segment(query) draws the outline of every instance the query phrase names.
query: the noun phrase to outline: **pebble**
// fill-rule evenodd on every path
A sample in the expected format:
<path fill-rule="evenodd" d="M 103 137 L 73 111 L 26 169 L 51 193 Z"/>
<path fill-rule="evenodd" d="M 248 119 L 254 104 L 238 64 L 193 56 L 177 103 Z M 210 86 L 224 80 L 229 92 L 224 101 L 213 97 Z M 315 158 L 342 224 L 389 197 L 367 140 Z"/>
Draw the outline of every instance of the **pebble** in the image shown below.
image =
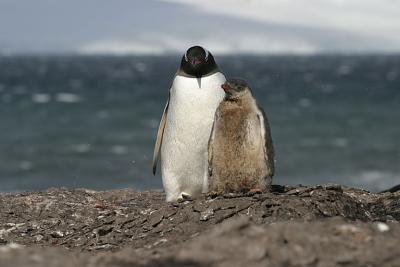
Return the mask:
<path fill-rule="evenodd" d="M 200 219 L 200 221 L 206 221 L 210 219 L 214 214 L 214 210 L 212 209 L 208 209 L 203 212 L 201 212 Z"/>
<path fill-rule="evenodd" d="M 377 229 L 381 232 L 386 232 L 390 230 L 390 228 L 387 224 L 382 222 L 378 222 L 376 225 Z"/>
<path fill-rule="evenodd" d="M 56 231 L 50 234 L 53 238 L 59 238 L 64 237 L 64 234 L 60 231 Z"/>

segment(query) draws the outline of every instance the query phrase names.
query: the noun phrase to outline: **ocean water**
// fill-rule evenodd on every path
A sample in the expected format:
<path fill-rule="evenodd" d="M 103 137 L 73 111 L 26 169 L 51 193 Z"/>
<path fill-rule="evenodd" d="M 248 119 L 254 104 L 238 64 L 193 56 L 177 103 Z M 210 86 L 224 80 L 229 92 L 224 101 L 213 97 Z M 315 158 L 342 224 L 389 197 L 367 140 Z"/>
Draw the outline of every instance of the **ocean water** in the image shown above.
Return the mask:
<path fill-rule="evenodd" d="M 17 57 L 0 57 L 0 192 L 7 192 L 43 189 L 51 187 L 83 187 L 102 190 L 117 188 L 132 187 L 140 190 L 162 188 L 161 175 L 152 176 L 151 171 L 151 160 L 156 132 L 171 81 L 180 61 L 180 56 L 141 57 L 21 56 Z M 301 57 L 285 56 L 265 57 L 233 56 L 215 57 L 221 68 L 227 76 L 243 77 L 248 80 L 256 97 L 265 110 L 270 121 L 276 152 L 277 168 L 274 184 L 308 184 L 337 183 L 365 188 L 374 191 L 386 188 L 400 183 L 400 56 L 321 56 Z"/>

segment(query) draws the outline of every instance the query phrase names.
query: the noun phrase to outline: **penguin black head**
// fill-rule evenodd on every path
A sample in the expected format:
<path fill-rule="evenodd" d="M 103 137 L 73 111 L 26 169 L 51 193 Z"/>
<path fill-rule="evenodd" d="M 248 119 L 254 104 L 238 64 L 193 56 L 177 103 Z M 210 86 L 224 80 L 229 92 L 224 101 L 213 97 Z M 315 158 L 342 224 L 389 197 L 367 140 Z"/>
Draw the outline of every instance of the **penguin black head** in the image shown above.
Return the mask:
<path fill-rule="evenodd" d="M 218 67 L 216 63 L 212 54 L 207 50 L 200 46 L 194 46 L 189 48 L 183 56 L 181 61 L 180 70 L 180 74 L 191 77 L 200 78 L 214 73 L 218 71 Z"/>
<path fill-rule="evenodd" d="M 221 88 L 225 91 L 226 97 L 226 99 L 231 100 L 237 99 L 249 93 L 251 94 L 251 90 L 245 80 L 237 78 L 229 78 L 225 83 L 221 85 Z"/>

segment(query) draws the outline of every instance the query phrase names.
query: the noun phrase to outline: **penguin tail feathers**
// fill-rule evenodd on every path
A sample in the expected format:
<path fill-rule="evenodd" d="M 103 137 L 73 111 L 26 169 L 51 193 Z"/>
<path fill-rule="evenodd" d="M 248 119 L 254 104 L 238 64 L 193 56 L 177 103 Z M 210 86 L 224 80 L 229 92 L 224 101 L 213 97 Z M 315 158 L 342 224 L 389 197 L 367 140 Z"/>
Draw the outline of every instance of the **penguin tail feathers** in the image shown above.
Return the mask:
<path fill-rule="evenodd" d="M 157 167 L 156 164 L 153 164 L 152 171 L 153 175 L 157 174 L 156 173 L 156 171 Z"/>

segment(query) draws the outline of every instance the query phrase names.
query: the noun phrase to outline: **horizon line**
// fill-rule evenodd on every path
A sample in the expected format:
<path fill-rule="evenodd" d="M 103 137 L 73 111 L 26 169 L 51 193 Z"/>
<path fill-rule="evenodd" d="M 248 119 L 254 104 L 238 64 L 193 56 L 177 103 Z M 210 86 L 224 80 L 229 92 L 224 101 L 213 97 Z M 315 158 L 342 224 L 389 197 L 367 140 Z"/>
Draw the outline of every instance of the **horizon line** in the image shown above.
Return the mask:
<path fill-rule="evenodd" d="M 330 52 L 324 51 L 320 51 L 313 53 L 284 52 L 263 53 L 257 52 L 242 52 L 234 53 L 230 52 L 224 53 L 213 53 L 214 56 L 222 57 L 235 55 L 240 56 L 252 56 L 250 57 L 261 56 L 271 57 L 278 56 L 308 57 L 319 56 L 400 56 L 400 51 L 364 51 L 360 52 L 352 51 L 334 51 Z M 182 53 L 172 51 L 164 53 L 102 53 L 85 53 L 69 51 L 64 52 L 16 52 L 10 53 L 4 52 L 0 52 L 0 57 L 30 57 L 53 56 L 58 57 L 56 56 L 64 57 L 62 56 L 81 57 L 149 57 L 177 56 L 182 56 Z"/>

